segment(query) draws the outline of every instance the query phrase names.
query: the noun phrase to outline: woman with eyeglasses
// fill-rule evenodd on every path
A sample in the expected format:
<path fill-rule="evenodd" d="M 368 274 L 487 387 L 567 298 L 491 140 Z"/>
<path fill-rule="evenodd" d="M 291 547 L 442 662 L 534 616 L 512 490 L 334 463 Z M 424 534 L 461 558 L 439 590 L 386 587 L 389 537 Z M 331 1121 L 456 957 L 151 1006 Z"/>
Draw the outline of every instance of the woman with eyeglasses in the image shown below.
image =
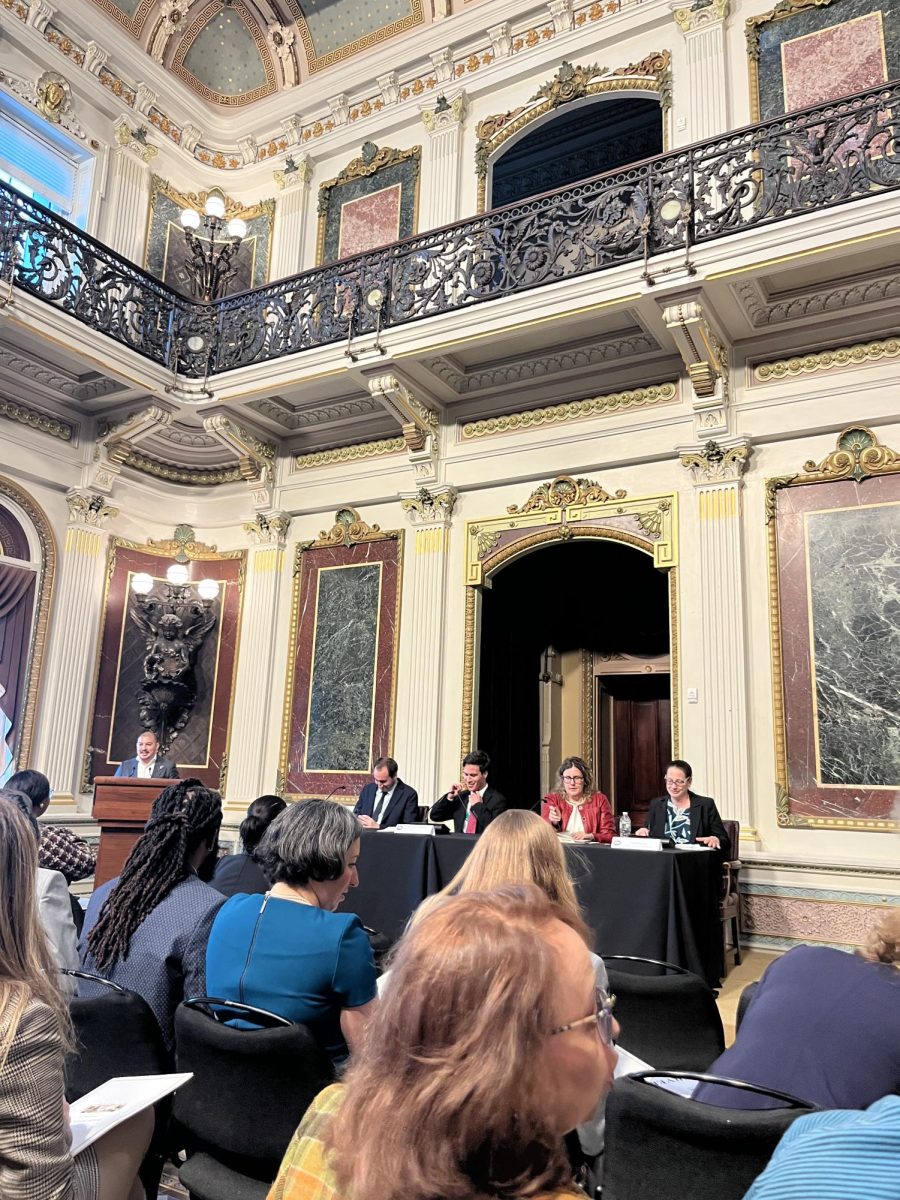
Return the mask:
<path fill-rule="evenodd" d="M 715 850 L 721 850 L 726 857 L 730 848 L 730 842 L 714 800 L 691 791 L 692 771 L 690 764 L 683 760 L 671 760 L 667 763 L 664 780 L 668 795 L 651 800 L 646 825 L 636 831 L 636 836 L 672 839 L 676 842 L 701 844 Z"/>
<path fill-rule="evenodd" d="M 611 843 L 615 833 L 615 823 L 608 798 L 601 792 L 591 792 L 592 776 L 589 768 L 583 759 L 574 756 L 564 759 L 558 770 L 556 790 L 543 798 L 541 809 L 541 817 L 560 833 L 566 833 L 577 841 Z"/>
<path fill-rule="evenodd" d="M 597 991 L 583 924 L 562 906 L 551 904 L 536 887 L 523 885 L 447 898 L 410 929 L 399 944 L 392 970 L 392 981 L 342 1082 L 323 1091 L 307 1112 L 288 1150 L 268 1200 L 482 1200 L 562 1199 L 583 1194 L 573 1186 L 562 1136 L 588 1117 L 611 1085 L 616 1058 L 612 1042 L 617 1030 L 606 995 Z"/>

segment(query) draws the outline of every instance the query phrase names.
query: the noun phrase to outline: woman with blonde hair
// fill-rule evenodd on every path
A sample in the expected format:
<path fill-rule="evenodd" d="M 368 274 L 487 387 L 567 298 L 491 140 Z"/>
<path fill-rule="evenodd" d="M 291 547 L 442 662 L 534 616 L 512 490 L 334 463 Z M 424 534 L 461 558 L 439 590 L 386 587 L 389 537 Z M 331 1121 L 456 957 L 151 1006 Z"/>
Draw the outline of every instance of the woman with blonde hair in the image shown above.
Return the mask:
<path fill-rule="evenodd" d="M 578 1195 L 563 1147 L 563 1135 L 587 1117 L 610 1086 L 616 1059 L 611 1001 L 596 988 L 581 921 L 530 884 L 451 896 L 415 923 L 399 944 L 391 984 L 342 1083 L 329 1087 L 315 1099 L 289 1147 L 268 1200 L 530 1200 L 561 1200 Z"/>
<path fill-rule="evenodd" d="M 68 1014 L 57 983 L 57 970 L 39 922 L 36 901 L 37 846 L 28 821 L 9 800 L 0 799 L 0 893 L 5 899 L 0 911 L 0 1186 L 2 1200 L 144 1200 L 143 1191 L 135 1177 L 149 1142 L 153 1124 L 152 1109 L 125 1122 L 73 1159 L 69 1151 L 70 1138 L 64 1103 L 64 1052 L 72 1045 Z"/>

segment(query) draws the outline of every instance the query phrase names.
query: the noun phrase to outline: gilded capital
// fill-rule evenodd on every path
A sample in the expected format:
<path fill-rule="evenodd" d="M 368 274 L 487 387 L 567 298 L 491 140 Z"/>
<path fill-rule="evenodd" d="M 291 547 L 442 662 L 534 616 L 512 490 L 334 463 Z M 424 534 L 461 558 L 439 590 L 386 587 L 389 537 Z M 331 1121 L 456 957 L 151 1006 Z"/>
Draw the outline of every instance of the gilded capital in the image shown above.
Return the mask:
<path fill-rule="evenodd" d="M 458 495 L 456 489 L 449 485 L 429 488 L 423 486 L 414 495 L 401 497 L 401 505 L 409 521 L 414 525 L 449 524 Z"/>
<path fill-rule="evenodd" d="M 729 12 L 729 0 L 696 0 L 689 6 L 673 5 L 673 15 L 676 22 L 684 34 L 691 33 L 725 19 Z"/>
<path fill-rule="evenodd" d="M 282 511 L 273 510 L 258 513 L 252 521 L 243 523 L 243 529 L 248 535 L 251 542 L 256 545 L 271 547 L 283 547 L 292 521 L 291 515 Z"/>
<path fill-rule="evenodd" d="M 462 92 L 449 102 L 444 95 L 439 95 L 434 109 L 422 109 L 421 117 L 427 131 L 432 135 L 448 129 L 456 128 L 461 125 L 465 118 L 468 106 L 466 92 Z"/>
<path fill-rule="evenodd" d="M 750 454 L 750 443 L 744 442 L 724 446 L 710 439 L 697 451 L 683 452 L 680 457 L 681 465 L 690 471 L 695 486 L 707 486 L 711 484 L 732 483 L 739 481 L 746 467 Z"/>
<path fill-rule="evenodd" d="M 100 528 L 110 519 L 116 517 L 119 513 L 119 509 L 107 504 L 104 496 L 98 493 L 80 489 L 71 489 L 66 494 L 70 524 Z"/>

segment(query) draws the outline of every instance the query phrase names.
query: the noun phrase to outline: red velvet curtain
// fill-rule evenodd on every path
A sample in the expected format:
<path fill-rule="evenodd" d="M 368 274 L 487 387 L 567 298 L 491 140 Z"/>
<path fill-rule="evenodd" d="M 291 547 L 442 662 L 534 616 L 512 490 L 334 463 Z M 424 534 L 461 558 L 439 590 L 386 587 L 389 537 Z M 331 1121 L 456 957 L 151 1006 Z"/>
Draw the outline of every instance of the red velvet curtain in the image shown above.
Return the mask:
<path fill-rule="evenodd" d="M 0 747 L 0 780 L 4 777 L 15 761 L 16 748 L 19 740 L 22 704 L 26 686 L 26 672 L 37 577 L 35 571 L 0 562 L 0 737 L 6 745 Z"/>

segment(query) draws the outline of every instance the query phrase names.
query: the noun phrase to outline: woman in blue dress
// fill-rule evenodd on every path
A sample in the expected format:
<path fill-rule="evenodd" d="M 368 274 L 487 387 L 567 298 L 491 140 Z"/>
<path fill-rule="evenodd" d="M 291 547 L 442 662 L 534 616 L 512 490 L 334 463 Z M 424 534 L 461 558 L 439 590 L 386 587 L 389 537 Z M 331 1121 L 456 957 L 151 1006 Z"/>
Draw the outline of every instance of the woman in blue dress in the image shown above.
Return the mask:
<path fill-rule="evenodd" d="M 311 801 L 294 804 L 273 821 L 257 850 L 257 858 L 273 885 L 265 895 L 234 895 L 221 907 L 213 923 L 205 956 L 208 995 L 256 1006 L 308 1026 L 337 1066 L 344 1062 L 359 1041 L 376 1004 L 376 972 L 370 943 L 358 916 L 336 912 L 349 889 L 358 883 L 357 866 L 360 850 L 360 825 L 352 812 L 334 801 Z"/>

